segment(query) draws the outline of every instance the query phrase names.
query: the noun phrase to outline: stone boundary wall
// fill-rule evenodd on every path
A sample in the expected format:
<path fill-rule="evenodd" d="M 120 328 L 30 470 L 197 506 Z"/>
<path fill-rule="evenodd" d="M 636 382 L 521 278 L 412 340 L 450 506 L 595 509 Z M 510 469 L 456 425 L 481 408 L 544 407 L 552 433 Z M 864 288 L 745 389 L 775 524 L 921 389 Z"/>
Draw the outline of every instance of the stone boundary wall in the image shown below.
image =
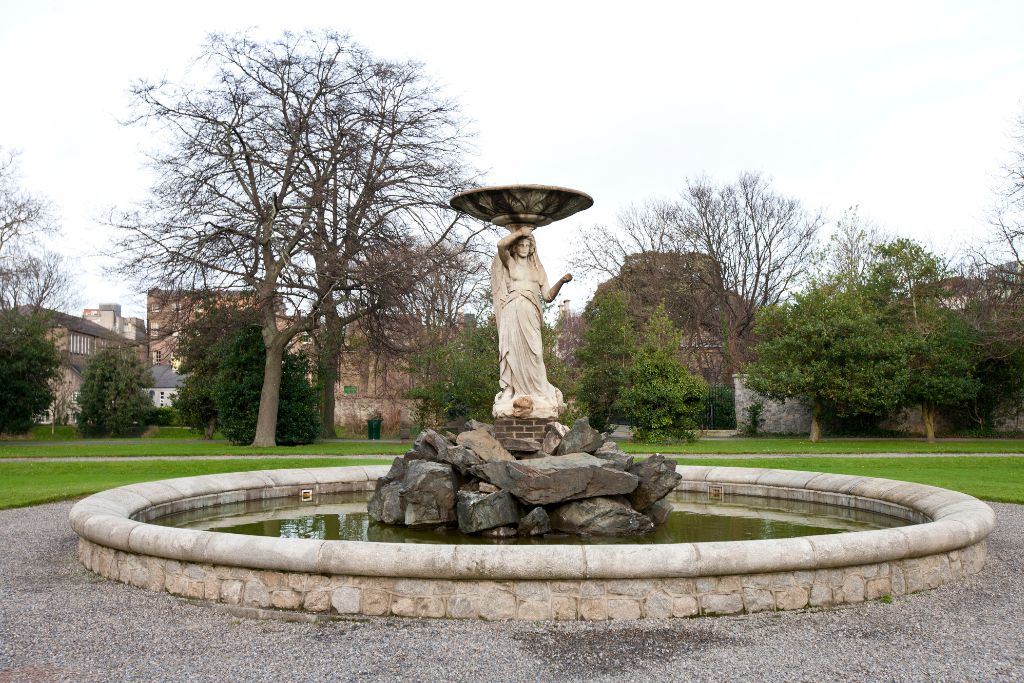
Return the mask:
<path fill-rule="evenodd" d="M 812 414 L 810 406 L 794 399 L 781 402 L 763 396 L 745 385 L 743 375 L 734 375 L 735 403 L 738 430 L 742 432 L 747 420 L 747 408 L 758 401 L 763 405 L 759 432 L 767 434 L 809 434 Z M 879 428 L 911 434 L 925 435 L 925 430 L 919 406 L 912 406 L 898 410 L 879 423 Z M 995 424 L 995 429 L 999 431 L 1024 431 L 1024 406 L 1011 405 Z M 950 423 L 940 410 L 936 416 L 936 430 L 940 433 L 950 430 Z"/>
<path fill-rule="evenodd" d="M 745 385 L 743 375 L 734 375 L 735 401 L 735 411 L 738 429 L 742 432 L 748 421 L 748 407 L 759 401 L 763 407 L 760 423 L 759 433 L 774 434 L 796 434 L 809 433 L 811 424 L 812 412 L 810 407 L 796 399 L 792 399 L 781 402 L 765 397 Z"/>
<path fill-rule="evenodd" d="M 241 500 L 297 495 L 302 487 L 322 493 L 371 489 L 387 467 L 344 467 L 209 475 L 126 486 L 91 496 L 71 509 L 71 525 L 80 536 L 80 561 L 95 573 L 143 588 L 227 604 L 325 613 L 495 619 L 618 619 L 683 617 L 846 604 L 933 588 L 982 570 L 986 556 L 985 539 L 995 524 L 991 508 L 970 496 L 934 487 L 889 480 L 841 475 L 743 468 L 681 467 L 681 488 L 707 492 L 712 485 L 724 495 L 747 494 L 825 502 L 882 512 L 925 523 L 907 527 L 789 539 L 689 544 L 586 546 L 479 546 L 421 545 L 266 538 L 154 526 L 144 522 L 163 514 Z"/>

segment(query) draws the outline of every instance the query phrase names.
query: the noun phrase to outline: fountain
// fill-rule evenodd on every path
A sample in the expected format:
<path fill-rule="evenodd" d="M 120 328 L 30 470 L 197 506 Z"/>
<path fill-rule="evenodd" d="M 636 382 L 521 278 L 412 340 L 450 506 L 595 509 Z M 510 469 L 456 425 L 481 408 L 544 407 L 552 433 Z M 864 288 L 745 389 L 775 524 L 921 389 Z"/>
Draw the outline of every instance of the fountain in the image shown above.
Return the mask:
<path fill-rule="evenodd" d="M 533 230 L 593 205 L 589 195 L 561 188 L 529 185 L 472 190 L 452 198 L 452 207 L 509 229 L 491 266 L 501 355 L 493 432 L 482 423 L 457 436 L 424 431 L 412 451 L 391 466 L 275 470 L 200 476 L 136 484 L 98 493 L 76 504 L 69 515 L 83 565 L 99 575 L 147 589 L 224 604 L 257 617 L 269 608 L 322 614 L 542 620 L 592 620 L 687 617 L 850 604 L 931 589 L 982 570 L 995 515 L 987 505 L 965 494 L 925 485 L 876 478 L 771 469 L 681 466 L 660 457 L 636 462 L 581 421 L 569 428 L 556 422 L 564 407 L 560 391 L 549 384 L 538 348 L 540 297 L 552 299 L 570 275 L 551 288 L 537 257 Z M 804 535 L 739 540 L 672 537 L 679 525 L 668 520 L 694 506 L 716 515 L 737 516 L 735 502 L 753 497 L 772 512 L 738 513 L 793 521 L 790 506 L 834 509 L 833 534 L 814 527 Z M 335 494 L 365 497 L 338 503 L 363 534 L 329 539 L 315 529 L 305 538 L 224 533 L 225 519 L 239 513 L 246 522 L 285 519 L 277 530 L 305 525 L 302 506 L 322 512 Z M 360 510 L 367 495 L 368 516 L 381 522 L 375 527 Z M 275 512 L 285 500 L 300 511 Z M 889 522 L 861 525 L 872 514 Z M 446 532 L 456 524 L 471 537 Z"/>

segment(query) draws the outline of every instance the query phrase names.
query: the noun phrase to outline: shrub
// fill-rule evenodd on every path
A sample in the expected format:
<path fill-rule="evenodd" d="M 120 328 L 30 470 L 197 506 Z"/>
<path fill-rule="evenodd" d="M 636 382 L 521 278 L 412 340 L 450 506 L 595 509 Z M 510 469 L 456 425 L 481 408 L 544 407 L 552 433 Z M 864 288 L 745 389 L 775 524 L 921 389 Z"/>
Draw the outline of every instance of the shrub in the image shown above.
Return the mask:
<path fill-rule="evenodd" d="M 167 406 L 161 407 L 153 407 L 150 411 L 146 421 L 148 425 L 161 426 L 178 426 L 180 423 L 178 412 L 173 407 Z"/>
<path fill-rule="evenodd" d="M 746 407 L 747 420 L 743 428 L 744 433 L 750 436 L 757 436 L 762 426 L 762 415 L 765 405 L 761 402 L 755 402 Z"/>
<path fill-rule="evenodd" d="M 663 307 L 659 306 L 645 328 L 644 341 L 634 354 L 628 375 L 630 384 L 620 399 L 623 410 L 633 423 L 635 437 L 641 441 L 656 442 L 672 439 L 693 440 L 702 414 L 708 389 L 703 379 L 692 376 L 677 358 L 680 336 L 673 326 Z"/>

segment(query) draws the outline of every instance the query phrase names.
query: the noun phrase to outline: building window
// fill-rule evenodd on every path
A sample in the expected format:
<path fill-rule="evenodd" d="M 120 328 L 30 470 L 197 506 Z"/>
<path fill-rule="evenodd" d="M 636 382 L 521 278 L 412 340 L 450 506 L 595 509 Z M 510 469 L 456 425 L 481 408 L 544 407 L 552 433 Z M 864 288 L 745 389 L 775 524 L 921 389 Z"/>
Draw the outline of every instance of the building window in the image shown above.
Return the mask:
<path fill-rule="evenodd" d="M 156 350 L 153 354 L 154 364 L 161 364 L 162 357 L 162 353 L 161 350 Z"/>

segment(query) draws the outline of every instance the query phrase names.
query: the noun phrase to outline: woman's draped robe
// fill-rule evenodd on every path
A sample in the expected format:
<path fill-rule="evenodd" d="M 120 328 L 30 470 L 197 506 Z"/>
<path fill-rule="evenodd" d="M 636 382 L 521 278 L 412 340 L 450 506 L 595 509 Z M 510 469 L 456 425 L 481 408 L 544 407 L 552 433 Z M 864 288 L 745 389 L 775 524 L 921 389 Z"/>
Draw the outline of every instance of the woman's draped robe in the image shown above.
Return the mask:
<path fill-rule="evenodd" d="M 499 384 L 502 390 L 496 395 L 493 411 L 494 417 L 516 417 L 557 418 L 565 408 L 561 392 L 548 382 L 543 356 L 542 328 L 543 324 L 542 294 L 548 290 L 547 276 L 534 251 L 528 258 L 533 281 L 513 280 L 498 254 L 493 258 L 491 279 L 499 344 Z"/>

